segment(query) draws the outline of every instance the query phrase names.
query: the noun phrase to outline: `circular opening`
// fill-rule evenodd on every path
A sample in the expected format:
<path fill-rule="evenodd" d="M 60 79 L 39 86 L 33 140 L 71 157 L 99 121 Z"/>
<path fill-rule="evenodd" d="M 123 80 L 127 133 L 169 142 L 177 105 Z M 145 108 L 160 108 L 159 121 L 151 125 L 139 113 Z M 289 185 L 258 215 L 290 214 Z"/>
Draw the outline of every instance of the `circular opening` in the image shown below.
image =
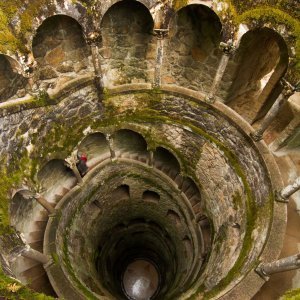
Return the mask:
<path fill-rule="evenodd" d="M 157 268 L 155 264 L 148 260 L 142 259 L 138 259 L 129 263 L 126 268 L 123 274 L 122 279 L 122 286 L 124 293 L 128 299 L 137 300 L 142 300 L 153 299 L 157 293 L 159 288 L 160 276 Z"/>

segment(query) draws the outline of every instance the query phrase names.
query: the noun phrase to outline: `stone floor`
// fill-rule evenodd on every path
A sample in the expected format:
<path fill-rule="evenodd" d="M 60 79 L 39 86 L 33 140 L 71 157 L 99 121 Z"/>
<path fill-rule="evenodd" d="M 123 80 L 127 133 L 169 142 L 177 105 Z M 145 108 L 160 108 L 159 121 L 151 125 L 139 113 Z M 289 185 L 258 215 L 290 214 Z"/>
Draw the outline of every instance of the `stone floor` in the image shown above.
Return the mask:
<path fill-rule="evenodd" d="M 287 227 L 284 244 L 280 257 L 284 257 L 296 254 L 300 252 L 300 191 L 291 196 L 288 206 L 288 218 Z M 256 295 L 253 299 L 256 300 L 268 300 L 279 299 L 286 291 L 291 289 L 300 288 L 300 270 L 296 271 L 290 271 L 272 275 L 270 279 Z M 287 156 L 275 157 L 276 160 L 281 172 L 284 183 L 287 185 L 293 182 L 297 176 L 300 176 L 300 153 L 294 153 Z"/>

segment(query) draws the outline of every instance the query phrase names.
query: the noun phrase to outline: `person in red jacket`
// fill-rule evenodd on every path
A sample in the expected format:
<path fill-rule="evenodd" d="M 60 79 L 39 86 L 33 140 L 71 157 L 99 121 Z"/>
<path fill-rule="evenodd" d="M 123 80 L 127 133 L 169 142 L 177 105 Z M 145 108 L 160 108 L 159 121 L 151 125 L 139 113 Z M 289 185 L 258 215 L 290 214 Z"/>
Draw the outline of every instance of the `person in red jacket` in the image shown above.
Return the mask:
<path fill-rule="evenodd" d="M 79 172 L 82 177 L 86 174 L 88 169 L 87 164 L 87 155 L 84 153 L 80 154 L 78 153 L 77 155 L 78 161 L 76 165 Z"/>

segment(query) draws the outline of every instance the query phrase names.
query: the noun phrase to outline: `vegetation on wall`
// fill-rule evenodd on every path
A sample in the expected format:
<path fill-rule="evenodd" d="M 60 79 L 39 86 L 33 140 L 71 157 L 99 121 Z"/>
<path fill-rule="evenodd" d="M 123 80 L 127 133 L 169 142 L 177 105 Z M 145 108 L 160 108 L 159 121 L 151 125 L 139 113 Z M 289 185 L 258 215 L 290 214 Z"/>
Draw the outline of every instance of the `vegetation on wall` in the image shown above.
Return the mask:
<path fill-rule="evenodd" d="M 5 275 L 0 266 L 0 296 L 3 297 L 8 300 L 52 300 L 55 298 L 47 296 L 46 295 L 34 292 L 28 288 L 24 286 L 19 282 Z"/>
<path fill-rule="evenodd" d="M 282 298 L 282 300 L 300 300 L 300 289 L 294 289 L 296 290 L 291 290 L 286 292 Z"/>
<path fill-rule="evenodd" d="M 298 8 L 299 4 L 299 0 L 259 0 L 261 1 L 253 0 L 244 1 L 238 0 L 231 0 L 231 2 L 235 7 L 238 13 L 241 14 L 248 10 L 251 10 L 260 6 L 267 6 L 276 8 L 281 10 L 295 17 L 296 19 L 300 17 L 300 12 Z"/>
<path fill-rule="evenodd" d="M 246 12 L 242 14 L 237 16 L 238 23 L 246 23 L 256 22 L 258 27 L 264 26 L 264 24 L 270 24 L 275 30 L 278 25 L 286 25 L 286 36 L 288 33 L 289 37 L 287 38 L 291 39 L 290 44 L 295 44 L 295 54 L 296 64 L 294 72 L 294 76 L 297 77 L 295 80 L 300 79 L 300 22 L 281 10 L 275 8 L 265 7 L 260 7 L 262 8 L 253 9 Z"/>

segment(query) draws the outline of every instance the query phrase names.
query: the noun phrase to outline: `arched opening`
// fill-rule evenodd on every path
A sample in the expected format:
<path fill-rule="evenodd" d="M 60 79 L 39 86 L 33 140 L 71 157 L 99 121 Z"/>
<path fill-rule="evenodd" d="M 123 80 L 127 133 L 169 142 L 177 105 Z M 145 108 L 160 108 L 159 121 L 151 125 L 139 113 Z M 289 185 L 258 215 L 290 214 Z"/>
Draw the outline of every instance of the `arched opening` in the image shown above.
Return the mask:
<path fill-rule="evenodd" d="M 156 50 L 152 33 L 153 26 L 153 19 L 148 9 L 142 4 L 136 1 L 120 1 L 110 7 L 103 17 L 101 25 L 101 29 L 103 38 L 103 53 L 101 53 L 104 58 L 104 64 L 103 68 L 104 78 L 104 85 L 108 87 L 124 84 L 133 83 L 150 82 L 154 67 L 155 55 Z"/>
<path fill-rule="evenodd" d="M 179 180 L 181 184 L 182 182 L 182 177 L 178 174 L 180 174 L 180 165 L 176 157 L 168 150 L 162 147 L 158 147 L 154 153 L 154 165 L 155 167 L 163 172 L 171 178 L 176 182 Z"/>
<path fill-rule="evenodd" d="M 67 77 L 70 79 L 82 74 L 85 72 L 88 66 L 88 61 L 89 49 L 86 44 L 83 35 L 81 27 L 75 19 L 64 15 L 56 15 L 46 19 L 38 29 L 33 41 L 33 54 L 39 66 L 39 76 L 40 80 L 50 80 L 56 78 L 62 79 Z"/>
<path fill-rule="evenodd" d="M 76 177 L 71 169 L 67 167 L 65 162 L 63 160 L 55 159 L 48 162 L 38 173 L 37 178 L 43 190 L 43 195 L 45 199 L 49 202 L 55 204 L 73 187 L 76 185 L 77 181 Z"/>
<path fill-rule="evenodd" d="M 143 136 L 138 133 L 131 130 L 126 129 L 122 129 L 113 134 L 113 139 L 114 149 L 115 151 L 117 156 L 121 157 L 134 159 L 139 160 L 145 162 L 148 156 L 147 149 L 147 144 Z"/>
<path fill-rule="evenodd" d="M 209 252 L 211 248 L 212 240 L 212 236 L 213 232 L 210 221 L 206 215 L 202 215 L 198 222 L 199 226 L 200 226 L 200 230 L 202 234 L 203 246 L 203 250 L 202 248 L 203 255 L 207 255 Z"/>
<path fill-rule="evenodd" d="M 145 192 L 144 190 L 142 197 L 143 201 L 147 202 L 151 202 L 156 204 L 159 203 L 160 197 L 161 196 L 157 193 L 153 191 L 147 190 Z"/>
<path fill-rule="evenodd" d="M 21 233 L 29 246 L 38 251 L 43 252 L 44 233 L 48 219 L 48 214 L 44 208 L 32 197 L 33 193 L 28 190 L 21 190 L 16 193 L 11 200 L 9 209 L 10 211 L 10 223 L 15 229 Z M 11 268 L 16 277 L 20 281 L 36 291 L 45 293 L 46 295 L 56 296 L 49 281 L 42 264 L 32 259 L 20 256 L 11 263 Z"/>
<path fill-rule="evenodd" d="M 78 153 L 80 154 L 84 153 L 87 157 L 87 167 L 90 169 L 102 161 L 110 157 L 110 152 L 109 148 L 108 143 L 104 134 L 102 133 L 93 133 L 84 138 L 84 139 L 80 144 L 78 147 Z"/>
<path fill-rule="evenodd" d="M 27 218 L 31 215 L 36 203 L 36 202 L 32 197 L 33 194 L 28 190 L 21 190 L 14 195 L 10 202 L 10 208 L 9 206 L 10 216 L 10 224 L 15 227 L 18 231 L 23 232 L 26 227 Z"/>
<path fill-rule="evenodd" d="M 203 203 L 201 200 L 201 195 L 199 189 L 195 183 L 192 179 L 188 177 L 184 177 L 182 183 L 180 187 L 183 193 L 185 194 L 191 205 L 196 218 L 197 220 L 198 216 L 202 214 L 203 210 Z"/>
<path fill-rule="evenodd" d="M 222 27 L 218 17 L 208 6 L 194 4 L 185 7 L 179 10 L 172 20 L 170 26 L 169 40 L 166 46 L 164 61 L 162 82 L 168 84 L 174 84 L 200 91 L 209 92 L 222 54 L 219 50 L 219 45 L 221 38 L 221 31 Z"/>
<path fill-rule="evenodd" d="M 6 101 L 10 98 L 14 97 L 21 97 L 25 96 L 26 92 L 25 87 L 27 83 L 27 79 L 22 76 L 23 75 L 18 74 L 14 68 L 13 68 L 9 58 L 7 56 L 0 54 L 0 103 Z"/>
<path fill-rule="evenodd" d="M 128 185 L 123 184 L 115 189 L 112 193 L 111 198 L 117 201 L 122 200 L 128 200 L 130 197 L 130 189 Z"/>
<path fill-rule="evenodd" d="M 226 102 L 249 122 L 252 122 L 258 118 L 263 117 L 274 102 L 281 91 L 278 82 L 285 72 L 288 64 L 288 52 L 287 47 L 283 39 L 279 34 L 272 30 L 267 28 L 259 28 L 248 32 L 242 37 L 239 49 L 237 51 L 234 61 L 235 67 L 233 81 L 228 93 Z"/>

